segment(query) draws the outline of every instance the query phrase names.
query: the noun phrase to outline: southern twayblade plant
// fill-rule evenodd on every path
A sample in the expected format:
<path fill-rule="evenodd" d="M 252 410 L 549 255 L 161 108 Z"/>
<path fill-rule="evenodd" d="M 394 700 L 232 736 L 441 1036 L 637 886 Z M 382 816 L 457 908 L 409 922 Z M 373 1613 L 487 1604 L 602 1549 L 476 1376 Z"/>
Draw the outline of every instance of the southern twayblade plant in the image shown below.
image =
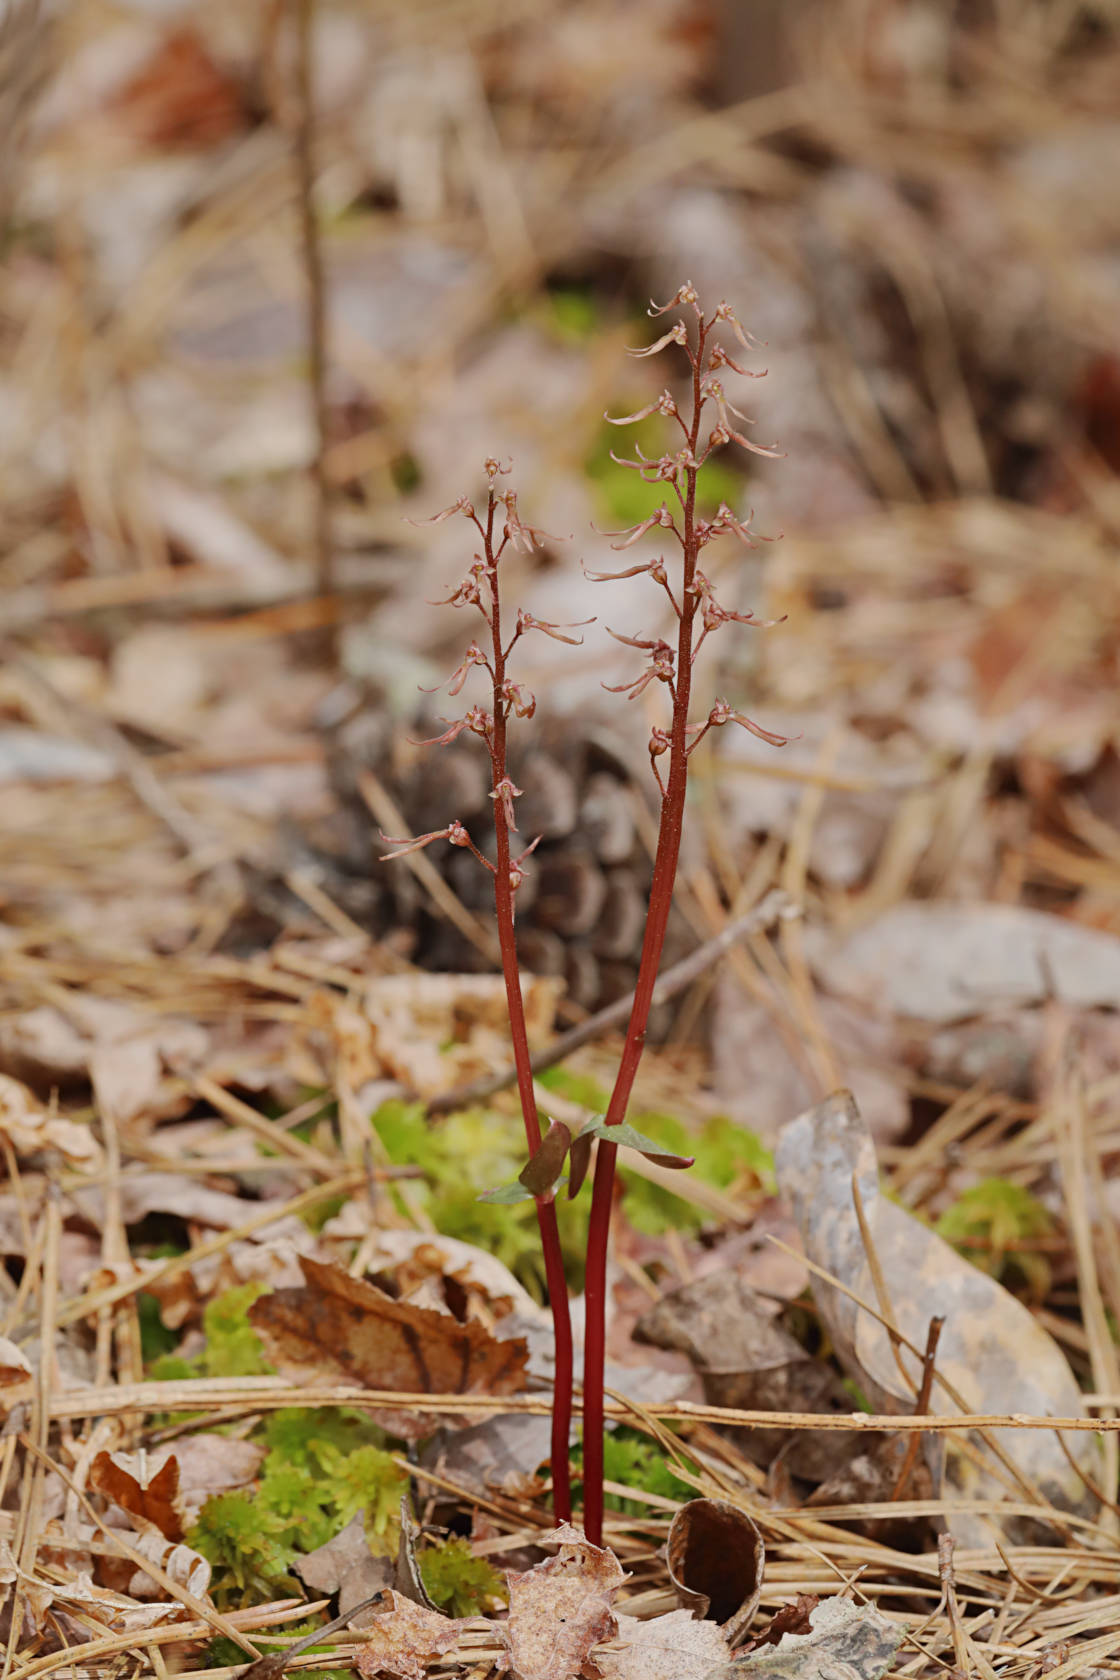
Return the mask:
<path fill-rule="evenodd" d="M 663 1166 L 688 1167 L 689 1159 L 668 1154 L 624 1122 L 644 1043 L 679 861 L 689 757 L 711 730 L 733 722 L 775 746 L 784 742 L 720 699 L 698 723 L 688 721 L 693 663 L 704 641 L 727 622 L 757 624 L 754 615 L 723 608 L 698 563 L 702 548 L 725 534 L 753 547 L 751 527 L 724 503 L 708 518 L 698 508 L 698 476 L 710 455 L 731 441 L 765 457 L 779 452 L 752 442 L 728 418 L 744 419 L 724 394 L 725 373 L 748 375 L 719 340 L 718 329 L 727 328 L 746 350 L 751 342 L 726 302 L 706 319 L 694 289 L 687 284 L 653 316 L 678 308 L 694 319 L 677 321 L 655 344 L 632 353 L 645 357 L 677 345 L 687 359 L 691 390 L 682 411 L 669 389 L 646 408 L 612 423 L 635 423 L 657 413 L 678 424 L 683 446 L 655 458 L 614 459 L 673 497 L 611 545 L 625 551 L 650 532 L 668 532 L 680 554 L 588 577 L 599 583 L 648 575 L 666 595 L 676 627 L 676 645 L 661 636 L 610 635 L 647 655 L 644 669 L 628 683 L 604 686 L 633 700 L 660 682 L 669 700 L 668 727 L 653 726 L 649 743 L 651 765 L 660 795 L 660 823 L 640 967 L 619 1070 L 606 1113 L 576 1134 L 555 1120 L 544 1133 L 534 1093 L 515 939 L 515 897 L 536 840 L 513 856 L 518 790 L 508 772 L 508 728 L 512 718 L 531 718 L 536 699 L 508 676 L 509 658 L 519 639 L 533 631 L 576 645 L 578 625 L 546 623 L 519 608 L 512 631 L 504 631 L 498 565 L 509 547 L 532 553 L 544 534 L 520 520 L 515 493 L 498 485 L 505 471 L 494 458 L 486 461 L 487 497 L 481 510 L 463 496 L 432 522 L 460 515 L 473 524 L 482 542 L 466 577 L 443 604 L 475 609 L 485 621 L 487 649 L 474 640 L 446 686 L 457 697 L 476 670 L 486 674 L 490 708 L 474 704 L 432 741 L 441 745 L 466 732 L 477 736 L 489 755 L 495 834 L 495 859 L 487 858 L 459 820 L 419 837 L 390 842 L 395 858 L 441 839 L 470 851 L 493 877 L 496 916 L 518 1085 L 530 1157 L 518 1180 L 486 1193 L 486 1201 L 533 1200 L 536 1205 L 556 1341 L 551 1463 L 556 1516 L 570 1517 L 569 1441 L 573 1378 L 572 1337 L 554 1201 L 568 1163 L 568 1195 L 578 1195 L 598 1139 L 587 1252 L 584 1385 L 584 1524 L 589 1541 L 602 1543 L 606 1268 L 617 1149 L 631 1148 Z M 704 415 L 712 407 L 717 417 L 705 434 Z"/>
<path fill-rule="evenodd" d="M 698 560 L 704 547 L 725 534 L 752 548 L 755 540 L 748 520 L 740 520 L 724 502 L 710 519 L 698 510 L 698 476 L 712 454 L 732 441 L 754 454 L 775 457 L 779 451 L 752 442 L 731 418 L 749 424 L 725 394 L 724 379 L 728 373 L 758 378 L 734 359 L 720 338 L 721 328 L 730 332 L 745 351 L 752 343 L 726 301 L 706 318 L 695 289 L 686 282 L 666 305 L 649 308 L 654 317 L 676 309 L 683 314 L 654 344 L 632 353 L 650 357 L 674 345 L 688 361 L 689 389 L 683 410 L 668 388 L 652 405 L 612 422 L 632 425 L 657 412 L 677 425 L 681 446 L 657 458 L 615 459 L 648 482 L 665 484 L 672 500 L 627 531 L 617 532 L 616 550 L 628 550 L 649 532 L 667 533 L 677 551 L 670 562 L 662 556 L 615 573 L 588 574 L 597 582 L 648 575 L 666 595 L 676 627 L 676 646 L 660 636 L 615 638 L 646 653 L 646 667 L 629 683 L 612 690 L 636 698 L 652 684 L 663 684 L 670 710 L 669 727 L 653 726 L 649 742 L 651 764 L 660 794 L 660 821 L 640 966 L 619 1070 L 599 1133 L 588 1237 L 584 1382 L 584 1528 L 591 1543 L 600 1544 L 602 1532 L 606 1272 L 617 1148 L 627 1141 L 623 1123 L 642 1052 L 671 906 L 680 852 L 689 758 L 710 731 L 733 722 L 776 747 L 786 738 L 768 732 L 720 698 L 701 721 L 689 722 L 693 664 L 704 641 L 728 622 L 757 623 L 752 614 L 723 608 Z M 573 1146 L 568 1193 L 577 1194 L 587 1167 L 590 1139 Z M 714 423 L 705 428 L 705 413 L 714 409 Z"/>
<path fill-rule="evenodd" d="M 566 1282 L 555 1208 L 555 1194 L 567 1146 L 567 1128 L 551 1129 L 546 1140 L 536 1102 L 515 938 L 515 897 L 536 839 L 514 856 L 511 836 L 516 833 L 516 801 L 522 793 L 508 773 L 508 732 L 511 718 L 529 719 L 535 711 L 535 697 L 507 675 L 510 656 L 517 643 L 532 631 L 578 646 L 580 638 L 566 633 L 577 626 L 546 623 L 518 609 L 512 630 L 504 628 L 498 566 L 510 546 L 532 553 L 544 534 L 520 520 L 515 492 L 498 485 L 504 470 L 494 458 L 486 460 L 487 500 L 480 512 L 466 496 L 432 518 L 435 523 L 459 514 L 473 525 L 482 541 L 466 577 L 442 604 L 473 609 L 485 621 L 487 650 L 472 640 L 461 663 L 446 684 L 451 695 L 459 696 L 474 671 L 486 673 L 490 706 L 473 705 L 433 741 L 443 745 L 467 731 L 481 742 L 489 757 L 495 834 L 495 859 L 486 857 L 460 821 L 452 820 L 447 827 L 412 839 L 388 842 L 396 848 L 386 858 L 398 857 L 442 839 L 469 850 L 492 876 L 497 927 L 518 1088 L 530 1158 L 517 1194 L 535 1200 L 555 1342 L 555 1365 L 551 1449 L 554 1511 L 559 1522 L 571 1517 L 569 1453 L 573 1373 L 572 1336 Z M 557 1138 L 565 1146 L 556 1154 Z M 491 1199 L 505 1199 L 499 1190 Z"/>

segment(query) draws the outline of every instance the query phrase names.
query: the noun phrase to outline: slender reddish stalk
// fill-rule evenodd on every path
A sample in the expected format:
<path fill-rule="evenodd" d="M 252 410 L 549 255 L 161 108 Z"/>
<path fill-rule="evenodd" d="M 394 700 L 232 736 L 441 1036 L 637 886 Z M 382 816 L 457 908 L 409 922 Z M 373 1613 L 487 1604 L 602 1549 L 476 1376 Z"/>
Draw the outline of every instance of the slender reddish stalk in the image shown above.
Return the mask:
<path fill-rule="evenodd" d="M 484 537 L 486 562 L 491 585 L 492 674 L 494 699 L 493 728 L 490 751 L 496 837 L 495 908 L 518 1088 L 530 1156 L 539 1149 L 543 1134 L 536 1102 L 515 938 L 514 897 L 509 825 L 500 786 L 507 777 L 507 708 L 503 702 L 507 654 L 502 645 L 501 612 L 493 538 L 495 499 L 491 493 Z M 570 1312 L 555 1202 L 535 1201 L 554 1333 L 555 1362 L 550 1454 L 554 1514 L 560 1523 L 571 1519 L 571 1499 L 569 1447 L 574 1367 Z"/>
<path fill-rule="evenodd" d="M 699 597 L 692 591 L 700 545 L 695 527 L 697 466 L 687 468 L 682 525 L 683 573 L 668 774 L 661 803 L 660 824 L 638 978 L 621 1061 L 605 1117 L 607 1125 L 618 1125 L 624 1118 L 644 1046 L 654 988 L 661 961 L 679 858 L 687 783 L 687 730 L 691 683 L 693 630 Z M 606 1275 L 617 1147 L 600 1139 L 596 1159 L 588 1237 L 585 1291 L 586 1316 L 583 1397 L 584 1528 L 590 1543 L 602 1544 Z M 700 319 L 698 347 L 693 355 L 693 414 L 687 438 L 691 455 L 696 456 L 703 403 L 700 386 L 706 325 Z"/>

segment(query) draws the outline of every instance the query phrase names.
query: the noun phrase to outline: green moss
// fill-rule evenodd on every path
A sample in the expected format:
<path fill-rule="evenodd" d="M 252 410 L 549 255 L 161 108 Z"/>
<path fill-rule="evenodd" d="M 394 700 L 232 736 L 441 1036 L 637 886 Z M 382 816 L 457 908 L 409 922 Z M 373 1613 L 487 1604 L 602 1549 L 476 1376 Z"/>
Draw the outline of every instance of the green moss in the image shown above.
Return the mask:
<path fill-rule="evenodd" d="M 661 1446 L 640 1432 L 623 1425 L 607 1433 L 604 1442 L 604 1477 L 606 1481 L 668 1499 L 678 1500 L 689 1496 L 689 1487 L 674 1472 L 670 1460 Z M 607 1507 L 632 1516 L 648 1516 L 650 1508 L 647 1504 L 607 1491 L 604 1502 Z M 578 1477 L 582 1467 L 582 1446 L 573 1451 L 573 1467 Z"/>
<path fill-rule="evenodd" d="M 724 1190 L 736 1184 L 746 1184 L 770 1195 L 775 1191 L 773 1156 L 756 1134 L 724 1117 L 710 1117 L 698 1131 L 687 1128 L 674 1115 L 642 1114 L 635 1117 L 635 1127 L 671 1152 L 695 1157 L 695 1164 L 689 1171 L 704 1182 Z M 627 1179 L 625 1210 L 633 1225 L 646 1234 L 659 1235 L 669 1229 L 699 1229 L 704 1222 L 704 1213 L 668 1190 L 632 1174 Z M 626 1160 L 620 1159 L 620 1167 L 625 1172 Z"/>
<path fill-rule="evenodd" d="M 361 1510 L 365 1511 L 366 1534 L 375 1548 L 391 1553 L 398 1543 L 400 1502 L 408 1490 L 408 1477 L 384 1446 L 385 1435 L 356 1410 L 290 1408 L 269 1417 L 259 1433 L 268 1449 L 255 1490 L 219 1495 L 207 1502 L 187 1540 L 212 1564 L 216 1600 L 250 1603 L 257 1594 L 292 1590 L 291 1577 L 295 1559 L 332 1539 Z"/>
<path fill-rule="evenodd" d="M 284 1629 L 285 1637 L 282 1642 L 270 1637 L 267 1631 L 253 1632 L 253 1641 L 263 1656 L 286 1650 L 292 1644 L 326 1623 L 326 1612 L 312 1620 L 286 1625 Z M 204 1666 L 208 1668 L 243 1667 L 247 1660 L 245 1653 L 231 1640 L 219 1635 L 208 1644 Z M 299 1669 L 300 1680 L 352 1680 L 351 1672 L 348 1668 Z M 309 1646 L 309 1651 L 332 1655 L 333 1647 L 327 1644 Z"/>
<path fill-rule="evenodd" d="M 642 522 L 665 501 L 672 507 L 677 503 L 671 487 L 663 482 L 647 483 L 639 473 L 612 460 L 612 454 L 628 459 L 638 459 L 637 448 L 648 458 L 657 459 L 665 450 L 679 448 L 682 440 L 675 423 L 654 415 L 624 428 L 602 422 L 584 466 L 604 516 L 621 528 Z M 743 478 L 718 457 L 704 464 L 697 477 L 697 510 L 711 515 L 724 500 L 734 508 L 742 488 Z M 618 414 L 627 413 L 627 400 L 612 405 L 607 412 Z M 628 407 L 638 406 L 631 397 Z"/>
<path fill-rule="evenodd" d="M 461 1617 L 480 1615 L 507 1601 L 503 1580 L 486 1560 L 474 1556 L 466 1539 L 452 1538 L 443 1544 L 419 1552 L 417 1562 L 423 1585 L 434 1604 L 447 1615 Z"/>
<path fill-rule="evenodd" d="M 988 1177 L 966 1191 L 940 1217 L 934 1229 L 969 1260 L 995 1278 L 1012 1286 L 1022 1284 L 1035 1299 L 1043 1300 L 1050 1286 L 1050 1268 L 1044 1254 L 1021 1249 L 1018 1245 L 1051 1236 L 1055 1229 L 1054 1219 L 1037 1197 L 1024 1187 L 997 1177 Z"/>

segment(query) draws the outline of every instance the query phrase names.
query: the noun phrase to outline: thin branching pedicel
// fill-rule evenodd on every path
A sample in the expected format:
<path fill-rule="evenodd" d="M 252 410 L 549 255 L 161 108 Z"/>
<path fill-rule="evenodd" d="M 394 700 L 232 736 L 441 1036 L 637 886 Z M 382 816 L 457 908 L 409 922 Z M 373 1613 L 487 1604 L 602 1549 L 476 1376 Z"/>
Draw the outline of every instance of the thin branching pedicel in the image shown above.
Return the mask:
<path fill-rule="evenodd" d="M 515 856 L 510 837 L 517 832 L 516 802 L 522 793 L 507 772 L 507 732 L 510 719 L 532 717 L 536 698 L 506 675 L 510 654 L 520 639 L 533 631 L 576 645 L 581 638 L 567 633 L 579 626 L 550 624 L 518 609 L 512 632 L 504 632 L 498 566 L 508 546 L 531 553 L 545 534 L 520 520 L 515 492 L 498 486 L 505 471 L 494 458 L 485 463 L 488 484 L 486 505 L 481 514 L 465 496 L 433 518 L 436 523 L 458 514 L 472 522 L 483 544 L 464 580 L 442 604 L 474 608 L 485 622 L 488 652 L 475 640 L 445 686 L 457 697 L 475 671 L 485 671 L 490 691 L 489 707 L 473 705 L 428 744 L 445 744 L 466 731 L 480 739 L 489 756 L 495 832 L 495 858 L 487 859 L 459 820 L 419 837 L 385 841 L 395 848 L 384 857 L 396 858 L 440 840 L 469 850 L 493 877 L 496 917 L 519 1093 L 531 1161 L 540 1152 L 544 1135 L 535 1100 L 515 938 L 515 895 L 524 878 L 524 862 L 538 842 L 535 838 Z M 555 1175 L 549 1169 L 548 1183 L 531 1174 L 555 1336 L 555 1380 L 551 1440 L 554 1513 L 559 1521 L 568 1521 L 571 1515 L 569 1455 L 573 1368 L 572 1339 L 566 1283 L 555 1209 Z"/>
<path fill-rule="evenodd" d="M 656 459 L 611 457 L 649 482 L 665 484 L 668 497 L 658 510 L 628 531 L 613 533 L 615 549 L 623 552 L 656 529 L 680 552 L 613 573 L 588 573 L 594 582 L 648 575 L 667 595 L 677 626 L 677 647 L 661 638 L 610 634 L 645 655 L 645 666 L 634 679 L 611 688 L 634 700 L 652 685 L 662 684 L 672 710 L 669 728 L 653 727 L 649 743 L 651 763 L 661 796 L 660 827 L 640 966 L 622 1060 L 599 1138 L 588 1240 L 584 1388 L 584 1526 L 590 1543 L 602 1542 L 605 1318 L 606 1270 L 617 1144 L 607 1141 L 609 1129 L 622 1124 L 642 1052 L 671 906 L 681 840 L 689 756 L 711 730 L 733 722 L 775 746 L 785 742 L 720 699 L 701 722 L 688 722 L 693 664 L 703 642 L 729 622 L 756 623 L 751 614 L 723 608 L 698 563 L 701 550 L 718 536 L 731 535 L 748 547 L 755 546 L 749 520 L 740 520 L 725 503 L 710 520 L 697 512 L 697 477 L 712 452 L 733 441 L 754 454 L 772 457 L 780 452 L 750 440 L 733 422 L 750 424 L 725 394 L 722 373 L 748 374 L 713 335 L 726 328 L 745 350 L 753 343 L 726 302 L 706 319 L 694 288 L 687 283 L 663 306 L 650 306 L 652 316 L 678 308 L 685 314 L 652 346 L 632 352 L 645 358 L 673 346 L 685 354 L 691 379 L 691 399 L 682 410 L 668 389 L 656 402 L 614 423 L 628 425 L 656 412 L 675 422 L 683 438 L 681 447 Z M 579 1188 L 574 1153 L 569 1193 Z M 714 410 L 713 423 L 705 424 L 705 410 Z"/>

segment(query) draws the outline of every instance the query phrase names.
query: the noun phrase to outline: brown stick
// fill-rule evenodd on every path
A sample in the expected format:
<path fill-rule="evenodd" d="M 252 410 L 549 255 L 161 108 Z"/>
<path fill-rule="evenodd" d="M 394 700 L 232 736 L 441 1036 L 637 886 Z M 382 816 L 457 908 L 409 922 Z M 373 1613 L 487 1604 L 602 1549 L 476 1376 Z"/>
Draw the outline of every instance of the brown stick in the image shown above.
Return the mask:
<path fill-rule="evenodd" d="M 658 980 L 653 992 L 653 1005 L 658 1005 L 678 994 L 715 964 L 740 939 L 767 929 L 780 919 L 801 913 L 781 889 L 774 889 L 749 911 L 727 924 L 721 931 L 668 970 Z M 530 1065 L 533 1075 L 548 1069 L 629 1018 L 635 993 L 631 993 L 609 1004 L 532 1055 Z M 477 1103 L 512 1085 L 518 1076 L 515 1067 L 435 1095 L 426 1106 L 429 1115 L 445 1113 Z"/>
<path fill-rule="evenodd" d="M 326 394 L 326 296 L 321 241 L 314 200 L 315 172 L 315 118 L 313 76 L 313 38 L 314 0 L 293 0 L 296 28 L 296 74 L 297 106 L 294 137 L 303 261 L 306 279 L 306 321 L 308 364 L 308 385 L 314 429 L 314 444 L 309 469 L 314 499 L 313 551 L 318 594 L 325 597 L 334 593 L 335 571 L 329 483 L 325 463 L 330 438 Z M 337 628 L 330 622 L 323 629 L 326 651 L 334 656 Z"/>
<path fill-rule="evenodd" d="M 920 1385 L 915 1402 L 914 1415 L 919 1416 L 928 1414 L 935 1371 L 936 1352 L 945 1320 L 943 1316 L 933 1316 L 929 1324 Z M 899 1475 L 890 1496 L 892 1503 L 900 1498 L 912 1473 L 923 1438 L 920 1433 L 914 1433 L 910 1439 Z"/>

